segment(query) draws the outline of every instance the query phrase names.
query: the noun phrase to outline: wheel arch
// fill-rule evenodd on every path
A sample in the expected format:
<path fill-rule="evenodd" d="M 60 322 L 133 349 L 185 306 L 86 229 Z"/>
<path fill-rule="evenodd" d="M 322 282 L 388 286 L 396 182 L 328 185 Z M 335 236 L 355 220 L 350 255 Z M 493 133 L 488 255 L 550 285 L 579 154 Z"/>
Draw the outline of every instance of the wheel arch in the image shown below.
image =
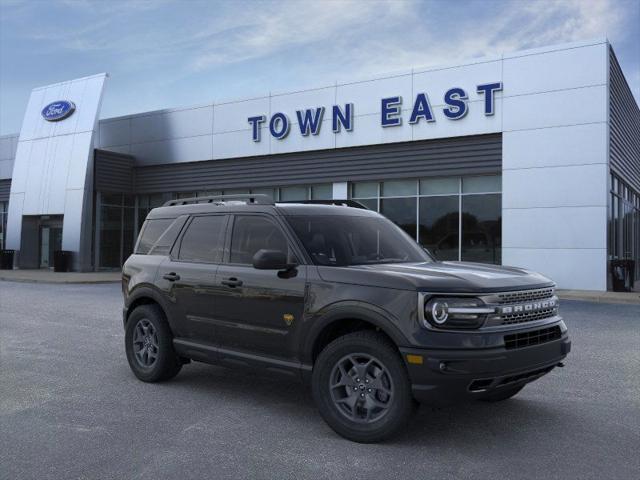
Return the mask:
<path fill-rule="evenodd" d="M 164 315 L 171 328 L 171 323 L 160 294 L 152 288 L 145 286 L 140 286 L 130 294 L 126 307 L 126 313 L 124 319 L 125 328 L 131 314 L 135 308 L 141 305 L 157 305 Z"/>
<path fill-rule="evenodd" d="M 404 335 L 394 321 L 393 317 L 387 312 L 375 307 L 359 303 L 353 304 L 349 303 L 334 307 L 313 322 L 313 326 L 304 343 L 303 350 L 305 357 L 303 361 L 312 365 L 323 348 L 338 337 L 351 332 L 362 330 L 375 330 L 387 337 L 397 348 L 408 343 Z"/>

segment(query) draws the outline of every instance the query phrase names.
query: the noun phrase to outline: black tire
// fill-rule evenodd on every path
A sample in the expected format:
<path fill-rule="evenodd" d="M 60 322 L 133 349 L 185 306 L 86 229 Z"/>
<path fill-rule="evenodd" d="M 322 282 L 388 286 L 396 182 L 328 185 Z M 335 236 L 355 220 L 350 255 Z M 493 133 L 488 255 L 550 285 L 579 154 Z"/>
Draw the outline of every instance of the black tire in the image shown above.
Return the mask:
<path fill-rule="evenodd" d="M 135 308 L 128 318 L 125 331 L 125 348 L 128 361 L 131 369 L 137 378 L 145 382 L 157 382 L 170 379 L 176 376 L 181 369 L 182 363 L 173 348 L 173 336 L 161 308 L 155 305 L 142 305 Z M 146 355 L 139 353 L 146 348 Z"/>
<path fill-rule="evenodd" d="M 511 398 L 518 394 L 524 387 L 524 385 L 519 385 L 521 386 L 503 388 L 496 391 L 488 394 L 480 398 L 481 401 L 490 402 L 497 402 L 506 400 Z"/>
<path fill-rule="evenodd" d="M 322 417 L 333 430 L 344 437 L 355 442 L 366 443 L 378 442 L 389 438 L 395 434 L 406 424 L 415 408 L 407 371 L 395 346 L 383 335 L 370 331 L 360 331 L 343 336 L 335 340 L 323 349 L 315 362 L 312 377 L 312 389 L 314 399 Z"/>

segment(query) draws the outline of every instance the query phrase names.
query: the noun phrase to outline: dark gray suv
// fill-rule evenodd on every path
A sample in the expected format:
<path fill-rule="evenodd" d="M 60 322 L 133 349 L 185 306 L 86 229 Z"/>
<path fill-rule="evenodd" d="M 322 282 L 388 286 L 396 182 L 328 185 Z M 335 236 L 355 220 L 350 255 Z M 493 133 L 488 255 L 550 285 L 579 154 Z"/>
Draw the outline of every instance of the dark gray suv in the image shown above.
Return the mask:
<path fill-rule="evenodd" d="M 403 426 L 418 402 L 444 406 L 463 399 L 498 401 L 513 397 L 527 384 L 559 366 L 571 348 L 566 326 L 560 316 L 553 282 L 539 274 L 517 268 L 457 262 L 438 262 L 391 221 L 350 201 L 326 202 L 336 204 L 273 203 L 269 197 L 257 195 L 246 197 L 210 197 L 176 200 L 151 211 L 143 226 L 134 253 L 123 267 L 125 347 L 129 364 L 137 378 L 151 383 L 172 378 L 190 360 L 230 366 L 281 372 L 311 384 L 314 398 L 322 416 L 337 433 L 357 442 L 375 442 L 391 436 Z"/>

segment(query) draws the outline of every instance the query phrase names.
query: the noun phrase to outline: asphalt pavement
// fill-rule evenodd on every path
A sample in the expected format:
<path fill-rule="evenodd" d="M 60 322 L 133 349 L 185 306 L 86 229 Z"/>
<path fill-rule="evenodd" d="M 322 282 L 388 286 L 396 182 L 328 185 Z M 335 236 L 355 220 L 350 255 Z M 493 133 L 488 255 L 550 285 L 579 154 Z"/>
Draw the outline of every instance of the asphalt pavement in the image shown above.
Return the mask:
<path fill-rule="evenodd" d="M 487 479 L 640 479 L 640 306 L 563 301 L 560 308 L 572 335 L 573 350 L 562 367 L 527 387 L 514 399 L 497 404 L 473 403 L 438 410 L 422 407 L 402 435 L 385 444 L 365 445 L 352 443 L 336 435 L 318 416 L 307 388 L 290 380 L 199 364 L 187 365 L 173 381 L 160 384 L 143 384 L 131 374 L 124 355 L 120 287 L 116 284 L 78 285 L 26 284 L 0 281 L 0 479 L 232 479 L 249 478 L 272 479 Z"/>

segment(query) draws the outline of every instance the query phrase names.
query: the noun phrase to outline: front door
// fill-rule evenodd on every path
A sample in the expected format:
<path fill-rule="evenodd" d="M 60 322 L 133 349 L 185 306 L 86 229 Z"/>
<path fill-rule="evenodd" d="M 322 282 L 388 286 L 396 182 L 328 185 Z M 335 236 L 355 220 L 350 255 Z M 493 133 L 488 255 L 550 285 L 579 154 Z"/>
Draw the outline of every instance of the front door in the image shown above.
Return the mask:
<path fill-rule="evenodd" d="M 39 257 L 40 259 L 39 264 L 40 268 L 49 268 L 53 266 L 53 256 L 55 251 L 61 250 L 62 240 L 62 228 L 57 226 L 41 225 L 40 228 L 40 253 Z"/>
<path fill-rule="evenodd" d="M 216 335 L 219 345 L 224 349 L 238 350 L 286 359 L 294 357 L 294 332 L 301 322 L 304 309 L 306 278 L 306 266 L 300 265 L 295 270 L 286 274 L 273 270 L 257 270 L 252 265 L 253 256 L 260 249 L 280 250 L 288 253 L 290 260 L 295 258 L 291 245 L 283 229 L 274 219 L 264 215 L 234 215 L 230 243 L 225 262 L 219 266 L 216 277 L 215 297 Z"/>

